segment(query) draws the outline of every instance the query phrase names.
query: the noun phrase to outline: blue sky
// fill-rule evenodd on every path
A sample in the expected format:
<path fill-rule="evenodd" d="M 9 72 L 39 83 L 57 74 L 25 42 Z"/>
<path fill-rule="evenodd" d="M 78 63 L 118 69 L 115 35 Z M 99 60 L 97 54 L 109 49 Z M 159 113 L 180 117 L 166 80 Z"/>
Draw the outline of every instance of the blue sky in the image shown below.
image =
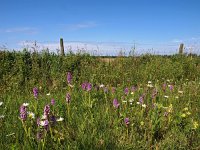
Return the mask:
<path fill-rule="evenodd" d="M 0 0 L 0 46 L 5 45 L 9 48 L 20 48 L 32 41 L 36 41 L 43 46 L 48 46 L 53 49 L 56 49 L 60 37 L 63 37 L 66 42 L 66 47 L 80 48 L 95 49 L 95 47 L 104 53 L 108 54 L 105 49 L 111 50 L 109 52 L 121 49 L 129 49 L 134 43 L 142 50 L 154 48 L 156 51 L 156 47 L 160 49 L 170 50 L 170 45 L 175 47 L 182 42 L 186 43 L 189 46 L 198 44 L 200 40 L 200 1 L 198 0 L 97 0 L 27 0 Z"/>

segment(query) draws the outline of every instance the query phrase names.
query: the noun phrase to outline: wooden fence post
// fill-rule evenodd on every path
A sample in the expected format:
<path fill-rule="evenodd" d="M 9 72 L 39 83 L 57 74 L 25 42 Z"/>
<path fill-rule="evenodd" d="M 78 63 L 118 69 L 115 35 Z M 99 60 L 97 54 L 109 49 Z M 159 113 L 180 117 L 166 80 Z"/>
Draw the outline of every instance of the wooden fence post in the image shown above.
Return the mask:
<path fill-rule="evenodd" d="M 179 54 L 183 54 L 184 44 L 182 42 L 179 47 Z"/>
<path fill-rule="evenodd" d="M 64 47 L 63 38 L 60 38 L 60 46 L 61 52 L 61 56 L 64 56 L 65 55 L 64 51 Z"/>

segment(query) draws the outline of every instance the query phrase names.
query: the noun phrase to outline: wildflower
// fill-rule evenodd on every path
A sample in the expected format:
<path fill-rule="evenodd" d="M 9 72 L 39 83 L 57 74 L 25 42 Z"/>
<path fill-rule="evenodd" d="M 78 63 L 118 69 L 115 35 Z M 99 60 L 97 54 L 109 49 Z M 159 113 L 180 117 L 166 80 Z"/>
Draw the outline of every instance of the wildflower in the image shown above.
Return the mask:
<path fill-rule="evenodd" d="M 32 119 L 36 118 L 35 117 L 35 114 L 32 112 L 27 112 L 28 116 Z"/>
<path fill-rule="evenodd" d="M 45 121 L 40 121 L 40 126 L 44 126 L 42 127 L 48 126 L 49 122 L 48 120 L 43 120 Z"/>
<path fill-rule="evenodd" d="M 130 123 L 129 118 L 125 118 L 124 121 L 126 125 L 129 125 Z"/>
<path fill-rule="evenodd" d="M 50 96 L 50 93 L 45 94 L 48 96 Z"/>
<path fill-rule="evenodd" d="M 199 125 L 197 121 L 194 121 L 193 124 L 193 129 L 197 129 Z"/>
<path fill-rule="evenodd" d="M 41 118 L 43 120 L 45 120 L 47 117 L 48 116 L 42 115 Z"/>
<path fill-rule="evenodd" d="M 5 116 L 4 115 L 0 115 L 0 119 L 3 119 Z"/>
<path fill-rule="evenodd" d="M 140 125 L 143 126 L 144 124 L 143 120 L 142 122 L 141 120 Z"/>
<path fill-rule="evenodd" d="M 150 83 L 148 83 L 147 86 L 148 87 L 152 88 L 154 86 Z"/>
<path fill-rule="evenodd" d="M 192 114 L 188 111 L 188 112 L 185 113 L 188 115 L 188 116 Z"/>
<path fill-rule="evenodd" d="M 174 87 L 173 85 L 169 85 L 170 92 L 171 91 L 173 91 Z"/>
<path fill-rule="evenodd" d="M 47 131 L 48 128 L 49 122 L 47 119 L 43 120 L 39 120 L 41 119 L 39 117 L 37 120 L 37 125 L 40 126 L 44 127 Z"/>
<path fill-rule="evenodd" d="M 64 118 L 61 117 L 55 121 L 60 122 L 64 120 Z"/>
<path fill-rule="evenodd" d="M 50 117 L 50 120 L 54 125 L 56 122 L 57 121 L 55 116 L 53 115 Z"/>
<path fill-rule="evenodd" d="M 71 99 L 71 97 L 69 93 L 67 93 L 66 98 L 66 102 L 69 103 L 70 103 Z"/>
<path fill-rule="evenodd" d="M 168 112 L 171 113 L 173 109 L 173 107 L 171 103 L 170 106 L 168 108 Z"/>
<path fill-rule="evenodd" d="M 113 106 L 116 108 L 118 108 L 120 104 L 118 103 L 117 99 L 114 99 L 113 102 Z"/>
<path fill-rule="evenodd" d="M 178 91 L 178 93 L 183 94 L 183 91 Z"/>
<path fill-rule="evenodd" d="M 92 84 L 91 83 L 87 83 L 86 91 L 87 89 L 87 91 L 91 91 L 92 88 Z"/>
<path fill-rule="evenodd" d="M 129 89 L 127 88 L 125 88 L 124 92 L 127 96 L 129 92 Z"/>
<path fill-rule="evenodd" d="M 35 98 L 38 98 L 38 90 L 35 86 L 33 89 L 33 93 Z"/>
<path fill-rule="evenodd" d="M 139 102 L 141 104 L 145 103 L 144 102 L 144 95 L 142 95 L 141 97 L 140 95 Z"/>
<path fill-rule="evenodd" d="M 102 84 L 98 87 L 103 88 L 104 86 L 104 84 Z"/>
<path fill-rule="evenodd" d="M 134 86 L 132 86 L 131 90 L 132 92 L 130 93 L 134 93 L 136 91 L 136 87 Z"/>
<path fill-rule="evenodd" d="M 180 97 L 177 96 L 174 98 L 178 99 Z"/>
<path fill-rule="evenodd" d="M 0 106 L 4 105 L 3 104 L 3 102 L 0 102 Z"/>
<path fill-rule="evenodd" d="M 142 107 L 146 108 L 146 104 L 142 104 Z"/>
<path fill-rule="evenodd" d="M 71 84 L 72 78 L 72 76 L 70 72 L 68 72 L 67 75 L 67 80 L 68 84 Z"/>
<path fill-rule="evenodd" d="M 83 82 L 81 86 L 83 90 L 86 90 L 87 86 L 87 85 L 86 81 L 84 84 Z"/>
<path fill-rule="evenodd" d="M 55 100 L 53 98 L 51 101 L 51 105 L 55 105 Z"/>
<path fill-rule="evenodd" d="M 168 98 L 170 97 L 165 95 L 164 98 Z"/>
<path fill-rule="evenodd" d="M 184 113 L 180 115 L 182 116 L 180 117 L 185 118 L 186 116 L 186 114 Z"/>
<path fill-rule="evenodd" d="M 129 101 L 130 103 L 134 102 L 134 99 L 130 99 Z"/>
<path fill-rule="evenodd" d="M 26 107 L 30 104 L 28 103 L 23 103 L 22 105 Z"/>
<path fill-rule="evenodd" d="M 27 111 L 26 106 L 22 105 L 21 104 L 20 111 L 20 117 L 24 122 L 26 120 L 27 116 Z"/>
<path fill-rule="evenodd" d="M 47 118 L 50 112 L 50 106 L 48 105 L 47 104 L 44 108 L 44 117 L 46 117 Z"/>
<path fill-rule="evenodd" d="M 139 102 L 135 102 L 139 105 L 141 103 Z"/>
<path fill-rule="evenodd" d="M 152 82 L 150 81 L 148 81 L 148 84 L 152 84 Z"/>

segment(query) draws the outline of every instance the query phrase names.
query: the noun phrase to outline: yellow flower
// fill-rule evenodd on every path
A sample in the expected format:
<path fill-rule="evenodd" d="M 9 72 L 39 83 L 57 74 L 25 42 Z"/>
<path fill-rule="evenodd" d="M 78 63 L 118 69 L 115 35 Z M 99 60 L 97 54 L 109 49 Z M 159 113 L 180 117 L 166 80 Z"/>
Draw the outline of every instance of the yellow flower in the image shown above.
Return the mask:
<path fill-rule="evenodd" d="M 140 125 L 143 126 L 144 124 L 143 120 L 142 122 L 141 120 Z"/>
<path fill-rule="evenodd" d="M 186 107 L 182 110 L 187 111 L 188 111 L 188 107 Z"/>
<path fill-rule="evenodd" d="M 185 113 L 188 115 L 192 115 L 191 114 L 189 111 Z"/>
<path fill-rule="evenodd" d="M 197 129 L 199 125 L 197 121 L 194 121 L 193 124 L 193 129 Z"/>
<path fill-rule="evenodd" d="M 35 114 L 32 112 L 28 112 L 28 116 L 32 119 L 36 118 L 35 117 Z"/>
<path fill-rule="evenodd" d="M 171 113 L 173 109 L 172 104 L 170 104 L 170 106 L 168 108 L 168 112 Z"/>
<path fill-rule="evenodd" d="M 186 114 L 184 113 L 180 115 L 182 116 L 181 117 L 185 118 L 186 116 Z"/>

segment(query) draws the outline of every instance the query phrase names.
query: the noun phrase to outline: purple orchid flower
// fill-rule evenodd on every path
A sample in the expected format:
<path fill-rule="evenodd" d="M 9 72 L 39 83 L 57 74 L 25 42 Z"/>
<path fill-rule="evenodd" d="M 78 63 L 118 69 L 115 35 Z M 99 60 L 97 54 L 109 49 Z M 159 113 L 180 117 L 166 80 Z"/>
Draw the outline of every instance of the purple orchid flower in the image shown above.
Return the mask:
<path fill-rule="evenodd" d="M 118 108 L 120 105 L 117 100 L 118 99 L 114 99 L 113 102 L 113 106 L 116 108 Z"/>

